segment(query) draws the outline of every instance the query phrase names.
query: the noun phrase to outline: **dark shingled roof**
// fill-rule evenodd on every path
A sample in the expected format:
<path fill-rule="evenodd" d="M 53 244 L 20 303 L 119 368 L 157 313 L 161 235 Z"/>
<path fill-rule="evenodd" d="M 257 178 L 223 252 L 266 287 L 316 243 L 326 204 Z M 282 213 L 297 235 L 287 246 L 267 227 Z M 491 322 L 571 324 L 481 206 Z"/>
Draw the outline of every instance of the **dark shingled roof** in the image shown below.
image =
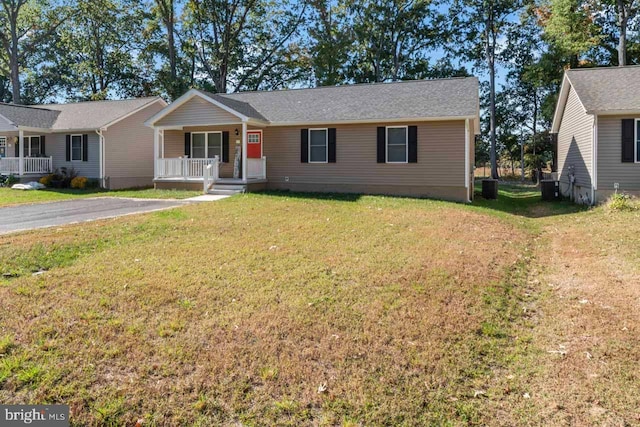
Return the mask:
<path fill-rule="evenodd" d="M 107 101 L 91 101 L 66 104 L 54 104 L 31 106 L 24 106 L 0 103 L 0 115 L 12 122 L 14 126 L 29 127 L 56 130 L 72 130 L 99 129 L 124 116 L 159 100 L 159 96 L 135 99 Z"/>
<path fill-rule="evenodd" d="M 15 125 L 18 126 L 48 129 L 52 127 L 60 113 L 59 111 L 53 111 L 45 109 L 27 106 L 0 103 L 0 114 L 9 120 Z"/>
<path fill-rule="evenodd" d="M 473 77 L 432 80 L 421 80 L 386 83 L 364 84 L 272 91 L 243 92 L 231 94 L 205 94 L 249 117 L 280 124 L 295 123 L 327 123 L 345 121 L 465 117 L 477 116 L 479 107 L 479 86 L 478 79 Z"/>
<path fill-rule="evenodd" d="M 596 112 L 607 112 L 614 113 L 618 111 L 640 111 L 640 66 L 627 66 L 623 67 L 615 67 L 567 70 L 566 75 L 586 110 L 591 113 Z"/>
<path fill-rule="evenodd" d="M 267 121 L 267 119 L 248 103 L 222 95 L 199 90 L 200 92 L 234 110 L 235 111 L 248 117 L 260 120 Z"/>

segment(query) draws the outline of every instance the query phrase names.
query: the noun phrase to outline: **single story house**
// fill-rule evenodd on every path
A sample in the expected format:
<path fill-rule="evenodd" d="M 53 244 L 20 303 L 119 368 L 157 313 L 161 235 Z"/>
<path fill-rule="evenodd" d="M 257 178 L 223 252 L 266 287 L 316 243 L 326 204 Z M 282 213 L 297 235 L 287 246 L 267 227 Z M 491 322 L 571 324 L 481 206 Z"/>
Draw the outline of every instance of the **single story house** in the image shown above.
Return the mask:
<path fill-rule="evenodd" d="M 473 197 L 474 136 L 479 133 L 479 87 L 477 78 L 471 77 L 270 91 L 243 92 L 230 94 L 215 94 L 192 89 L 145 122 L 155 131 L 155 187 L 160 188 L 238 189 L 243 190 L 270 189 L 316 192 L 344 192 L 432 197 L 467 202 Z"/>
<path fill-rule="evenodd" d="M 556 133 L 557 143 L 558 173 L 562 193 L 580 203 L 593 204 L 603 201 L 616 191 L 640 195 L 640 66 L 598 68 L 569 70 L 565 72 L 552 126 L 552 133 Z"/>
<path fill-rule="evenodd" d="M 145 120 L 165 107 L 167 103 L 159 97 L 144 98 L 116 101 L 100 101 L 28 106 L 0 103 L 0 174 L 17 176 L 23 181 L 35 180 L 62 167 L 73 168 L 82 176 L 98 180 L 102 187 L 113 189 L 153 185 L 154 172 L 153 147 L 153 131 L 144 125 Z"/>

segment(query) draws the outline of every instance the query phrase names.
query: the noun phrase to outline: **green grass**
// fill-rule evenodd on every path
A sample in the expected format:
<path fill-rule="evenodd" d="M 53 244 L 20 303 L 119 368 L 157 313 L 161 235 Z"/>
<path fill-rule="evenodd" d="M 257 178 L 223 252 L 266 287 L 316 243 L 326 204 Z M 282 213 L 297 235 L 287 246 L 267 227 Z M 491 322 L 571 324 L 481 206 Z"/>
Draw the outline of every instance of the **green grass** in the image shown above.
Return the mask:
<path fill-rule="evenodd" d="M 35 191 L 28 191 L 14 190 L 7 188 L 0 188 L 0 207 L 22 204 L 50 202 L 81 198 L 94 197 L 120 197 L 156 199 L 183 199 L 200 195 L 202 193 L 195 191 L 173 190 L 139 189 L 125 190 L 117 190 L 109 191 L 97 189 L 80 190 L 68 189 L 50 189 Z"/>
<path fill-rule="evenodd" d="M 0 237 L 0 309 L 0 401 L 11 403 L 40 402 L 69 404 L 74 407 L 72 425 L 132 424 L 139 419 L 150 425 L 520 425 L 539 419 L 558 424 L 547 412 L 556 405 L 545 383 L 566 384 L 585 357 L 559 371 L 548 365 L 548 345 L 565 342 L 555 327 L 580 321 L 567 305 L 579 299 L 556 298 L 547 284 L 547 254 L 563 251 L 563 274 L 572 278 L 583 269 L 568 270 L 588 258 L 566 258 L 594 243 L 631 260 L 640 253 L 632 212 L 613 217 L 603 209 L 586 210 L 564 203 L 543 203 L 532 187 L 503 186 L 498 201 L 477 200 L 471 205 L 405 198 L 283 193 L 241 195 L 214 203 L 191 205 L 169 211 Z M 610 409 L 627 421 L 637 406 L 633 391 L 636 332 L 618 336 L 621 307 L 615 316 L 595 318 L 591 328 L 607 330 L 616 353 L 607 353 L 607 364 L 617 368 L 606 372 L 604 381 L 590 380 L 581 386 L 594 385 Z M 558 231 L 571 228 L 581 244 L 561 247 L 571 234 L 555 240 Z M 565 407 L 580 403 L 568 389 L 563 391 Z M 584 425 L 593 421 L 572 412 Z M 603 223 L 615 230 L 615 238 L 609 236 Z M 522 398 L 528 392 L 536 399 Z"/>

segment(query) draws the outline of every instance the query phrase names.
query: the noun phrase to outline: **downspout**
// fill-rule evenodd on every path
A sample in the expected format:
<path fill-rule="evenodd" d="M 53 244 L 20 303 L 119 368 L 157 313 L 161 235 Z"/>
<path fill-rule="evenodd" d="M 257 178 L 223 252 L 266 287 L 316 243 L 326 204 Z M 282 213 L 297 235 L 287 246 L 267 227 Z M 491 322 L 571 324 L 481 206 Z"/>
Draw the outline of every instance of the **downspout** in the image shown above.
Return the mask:
<path fill-rule="evenodd" d="M 464 175 L 465 183 L 465 187 L 467 194 L 467 202 L 471 204 L 471 196 L 469 188 L 470 188 L 470 136 L 469 134 L 470 130 L 469 119 L 465 119 L 465 170 Z"/>
<path fill-rule="evenodd" d="M 597 145 L 598 137 L 598 116 L 594 114 L 593 137 L 593 142 L 592 147 L 593 151 L 592 156 L 592 168 L 591 203 L 592 206 L 596 204 L 597 179 L 598 163 L 598 143 Z"/>
<path fill-rule="evenodd" d="M 103 133 L 104 129 L 99 129 L 95 131 L 99 138 L 99 179 L 101 188 L 105 188 L 105 156 L 104 141 L 104 137 Z"/>

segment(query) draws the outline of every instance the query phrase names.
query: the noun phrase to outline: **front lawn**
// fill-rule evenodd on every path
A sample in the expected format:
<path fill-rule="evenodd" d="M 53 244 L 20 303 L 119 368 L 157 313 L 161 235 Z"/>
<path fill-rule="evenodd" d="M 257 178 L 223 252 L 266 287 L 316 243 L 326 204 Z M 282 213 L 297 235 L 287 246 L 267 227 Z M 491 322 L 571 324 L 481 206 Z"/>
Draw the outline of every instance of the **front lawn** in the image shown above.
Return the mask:
<path fill-rule="evenodd" d="M 108 191 L 97 189 L 78 190 L 70 189 L 51 189 L 32 191 L 15 190 L 8 188 L 0 188 L 0 207 L 22 204 L 58 201 L 78 198 L 111 196 L 112 197 L 151 198 L 168 199 L 181 199 L 198 196 L 203 193 L 196 191 L 168 190 L 143 189 L 119 190 Z"/>
<path fill-rule="evenodd" d="M 195 204 L 168 211 L 0 237 L 0 401 L 7 403 L 63 403 L 71 405 L 72 425 L 133 425 L 141 418 L 144 425 L 486 425 L 561 424 L 572 420 L 581 425 L 635 423 L 640 400 L 637 390 L 638 331 L 637 292 L 639 265 L 630 261 L 640 253 L 638 213 L 611 213 L 601 208 L 588 211 L 566 204 L 541 204 L 533 190 L 505 187 L 499 201 L 478 201 L 472 206 L 423 200 L 348 195 L 335 197 L 280 193 L 241 195 L 213 203 Z M 607 233 L 605 225 L 614 224 L 614 234 Z"/>

